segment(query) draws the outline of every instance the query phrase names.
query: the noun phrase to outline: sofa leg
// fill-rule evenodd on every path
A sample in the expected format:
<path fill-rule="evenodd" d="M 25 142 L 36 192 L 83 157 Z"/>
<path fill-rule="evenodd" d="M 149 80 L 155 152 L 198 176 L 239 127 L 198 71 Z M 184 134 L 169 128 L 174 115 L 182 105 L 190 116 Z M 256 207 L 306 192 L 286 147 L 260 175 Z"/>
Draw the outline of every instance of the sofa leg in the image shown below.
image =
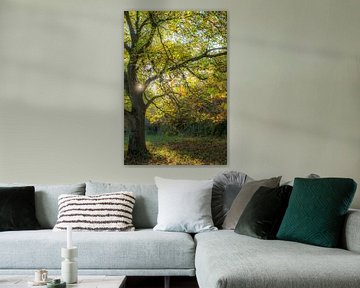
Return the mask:
<path fill-rule="evenodd" d="M 170 288 L 170 276 L 164 276 L 164 288 Z"/>

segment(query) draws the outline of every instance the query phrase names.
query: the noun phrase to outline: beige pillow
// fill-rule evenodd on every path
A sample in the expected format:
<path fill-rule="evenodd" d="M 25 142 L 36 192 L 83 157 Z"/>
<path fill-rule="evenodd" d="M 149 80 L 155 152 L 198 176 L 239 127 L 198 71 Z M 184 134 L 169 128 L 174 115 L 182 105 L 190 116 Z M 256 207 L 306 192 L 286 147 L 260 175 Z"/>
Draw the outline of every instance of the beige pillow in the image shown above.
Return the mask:
<path fill-rule="evenodd" d="M 237 196 L 234 200 L 224 220 L 222 227 L 228 230 L 234 230 L 239 219 L 245 208 L 256 191 L 262 186 L 272 188 L 278 187 L 281 179 L 281 176 L 277 177 L 273 177 L 273 178 L 254 181 L 249 182 L 243 185 L 240 191 Z"/>

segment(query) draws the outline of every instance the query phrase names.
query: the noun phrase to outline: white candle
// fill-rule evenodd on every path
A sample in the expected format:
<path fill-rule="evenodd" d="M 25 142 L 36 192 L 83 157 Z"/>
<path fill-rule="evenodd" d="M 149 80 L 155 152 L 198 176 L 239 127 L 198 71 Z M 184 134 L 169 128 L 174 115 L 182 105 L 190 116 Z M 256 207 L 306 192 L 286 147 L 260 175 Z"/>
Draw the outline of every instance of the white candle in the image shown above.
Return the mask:
<path fill-rule="evenodd" d="M 72 247 L 72 226 L 68 225 L 70 226 L 67 226 L 67 249 L 73 248 Z"/>

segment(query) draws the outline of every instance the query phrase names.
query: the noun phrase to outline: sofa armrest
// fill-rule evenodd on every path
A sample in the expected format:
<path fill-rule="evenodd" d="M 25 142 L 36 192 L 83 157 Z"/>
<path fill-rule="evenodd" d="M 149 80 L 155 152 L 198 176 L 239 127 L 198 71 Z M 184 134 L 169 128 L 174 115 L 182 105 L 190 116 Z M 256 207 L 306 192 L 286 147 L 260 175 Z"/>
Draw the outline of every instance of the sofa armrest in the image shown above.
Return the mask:
<path fill-rule="evenodd" d="M 345 220 L 343 232 L 343 248 L 347 249 L 347 250 L 355 252 L 360 253 L 360 210 L 349 210 Z"/>

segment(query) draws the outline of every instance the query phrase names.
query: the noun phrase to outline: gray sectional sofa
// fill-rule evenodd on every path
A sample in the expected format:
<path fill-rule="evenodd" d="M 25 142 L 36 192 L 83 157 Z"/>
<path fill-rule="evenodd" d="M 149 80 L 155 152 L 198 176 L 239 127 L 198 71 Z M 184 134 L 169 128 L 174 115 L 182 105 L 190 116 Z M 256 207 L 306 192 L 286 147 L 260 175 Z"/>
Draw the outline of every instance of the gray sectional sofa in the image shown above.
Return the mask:
<path fill-rule="evenodd" d="M 66 246 L 66 233 L 52 231 L 51 227 L 55 224 L 57 212 L 57 197 L 61 194 L 83 194 L 90 195 L 127 190 L 135 193 L 136 201 L 132 218 L 137 231 L 131 232 L 73 232 L 73 244 L 78 247 L 78 258 L 79 274 L 131 275 L 138 276 L 196 276 L 200 288 L 267 287 L 302 287 L 360 287 L 360 211 L 349 211 L 343 234 L 343 248 L 325 248 L 293 242 L 274 240 L 262 240 L 237 234 L 230 230 L 223 230 L 201 233 L 194 235 L 178 232 L 161 232 L 152 230 L 157 220 L 157 190 L 155 185 L 132 185 L 89 182 L 85 184 L 51 186 L 35 185 L 35 202 L 38 219 L 43 229 L 39 230 L 0 232 L 0 275 L 13 274 L 28 274 L 39 268 L 45 268 L 49 270 L 50 275 L 59 274 L 61 262 L 60 248 Z"/>

